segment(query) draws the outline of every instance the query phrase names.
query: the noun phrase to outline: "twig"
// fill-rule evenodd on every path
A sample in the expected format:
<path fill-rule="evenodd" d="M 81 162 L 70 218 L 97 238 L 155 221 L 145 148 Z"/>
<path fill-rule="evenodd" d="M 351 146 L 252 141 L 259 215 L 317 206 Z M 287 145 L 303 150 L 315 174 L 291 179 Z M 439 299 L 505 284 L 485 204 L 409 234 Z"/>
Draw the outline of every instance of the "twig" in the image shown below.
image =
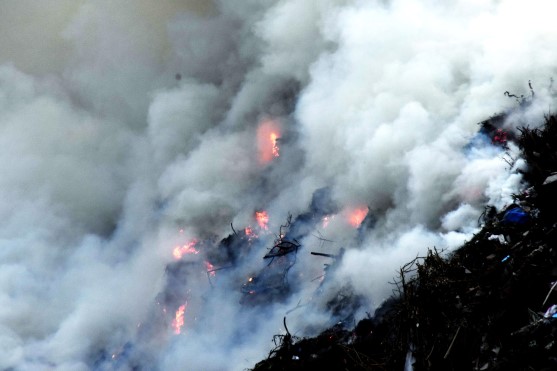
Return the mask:
<path fill-rule="evenodd" d="M 221 270 L 234 267 L 231 265 L 227 266 L 226 266 L 213 269 L 209 270 L 206 271 L 206 272 L 211 288 L 215 288 L 214 287 L 211 280 L 211 273 Z"/>
<path fill-rule="evenodd" d="M 510 167 L 511 168 L 513 167 L 516 161 L 509 153 L 504 153 L 510 158 L 508 159 L 504 156 L 501 157 L 503 161 L 505 161 Z"/>
<path fill-rule="evenodd" d="M 333 258 L 337 258 L 337 256 L 333 254 L 322 253 L 316 252 L 310 252 L 311 255 L 321 256 Z"/>
<path fill-rule="evenodd" d="M 531 96 L 533 99 L 535 94 L 531 83 L 531 80 L 529 80 L 528 83 L 531 93 Z"/>
<path fill-rule="evenodd" d="M 312 282 L 325 276 L 325 274 L 323 274 L 311 280 L 311 282 Z"/>
<path fill-rule="evenodd" d="M 291 337 L 291 335 L 287 327 L 286 322 L 286 317 L 287 316 L 283 317 L 283 322 L 287 335 Z"/>
<path fill-rule="evenodd" d="M 557 280 L 552 286 L 547 295 L 545 298 L 544 302 L 542 304 L 542 308 L 545 305 L 550 296 L 552 292 L 555 288 L 557 285 Z"/>
<path fill-rule="evenodd" d="M 301 299 L 300 299 L 297 305 L 295 305 L 297 306 L 287 311 L 286 314 L 288 314 L 299 308 L 303 307 L 303 305 L 300 305 L 301 301 Z"/>
<path fill-rule="evenodd" d="M 431 356 L 435 347 L 435 344 L 433 345 L 431 350 L 426 358 L 426 360 L 430 360 L 429 359 Z"/>
<path fill-rule="evenodd" d="M 214 272 L 225 269 L 231 268 L 234 266 L 232 265 L 227 265 L 229 266 L 225 266 L 213 269 L 206 271 L 209 273 Z"/>
<path fill-rule="evenodd" d="M 311 235 L 313 236 L 319 240 L 322 241 L 329 242 L 333 243 L 335 241 L 327 239 L 320 236 L 317 236 L 314 234 Z M 317 231 L 318 234 L 321 235 L 321 232 Z"/>
<path fill-rule="evenodd" d="M 461 328 L 461 326 L 460 325 L 456 332 L 451 342 L 451 343 L 444 356 L 444 359 L 447 359 L 451 351 L 455 341 L 458 335 Z"/>
<path fill-rule="evenodd" d="M 290 227 L 292 218 L 292 215 L 289 213 L 286 220 L 286 224 L 280 226 L 279 229 L 279 234 L 278 239 L 280 242 L 285 234 L 283 232 L 283 228 L 286 229 Z"/>

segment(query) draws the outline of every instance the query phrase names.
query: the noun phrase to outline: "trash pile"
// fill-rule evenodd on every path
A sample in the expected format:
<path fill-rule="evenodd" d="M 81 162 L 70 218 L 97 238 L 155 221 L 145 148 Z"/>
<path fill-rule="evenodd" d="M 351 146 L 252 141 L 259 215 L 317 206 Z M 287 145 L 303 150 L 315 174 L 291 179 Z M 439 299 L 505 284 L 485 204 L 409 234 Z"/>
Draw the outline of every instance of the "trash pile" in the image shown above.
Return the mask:
<path fill-rule="evenodd" d="M 487 207 L 481 219 L 483 227 L 471 240 L 447 257 L 434 249 L 402 267 L 395 283 L 397 293 L 376 310 L 373 316 L 363 319 L 351 330 L 340 324 L 328 329 L 316 337 L 301 339 L 292 336 L 284 323 L 286 335 L 275 336 L 276 348 L 271 351 L 268 358 L 258 363 L 253 370 L 296 370 L 319 369 L 362 370 L 557 370 L 557 206 L 557 116 L 547 116 L 541 129 L 521 128 L 517 142 L 529 167 L 522 176 L 530 187 L 514 197 L 514 203 L 499 211 L 492 207 Z M 503 144 L 508 139 L 504 133 L 493 129 L 497 142 Z"/>

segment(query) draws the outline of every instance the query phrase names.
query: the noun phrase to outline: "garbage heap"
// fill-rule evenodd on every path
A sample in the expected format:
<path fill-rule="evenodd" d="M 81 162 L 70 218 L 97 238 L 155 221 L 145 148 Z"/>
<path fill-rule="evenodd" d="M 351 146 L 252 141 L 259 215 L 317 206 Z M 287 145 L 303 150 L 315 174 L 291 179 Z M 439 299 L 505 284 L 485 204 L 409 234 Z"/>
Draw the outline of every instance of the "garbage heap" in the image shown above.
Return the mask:
<path fill-rule="evenodd" d="M 469 242 L 448 256 L 443 256 L 436 250 L 403 266 L 396 282 L 396 294 L 377 309 L 373 316 L 363 319 L 351 330 L 341 324 L 328 329 L 316 337 L 300 339 L 291 335 L 286 327 L 286 335 L 275 336 L 276 348 L 271 351 L 268 358 L 258 363 L 253 370 L 304 370 L 315 369 L 362 370 L 557 370 L 557 116 L 547 116 L 541 129 L 521 128 L 518 143 L 529 168 L 522 174 L 530 187 L 520 194 L 514 196 L 514 203 L 503 210 L 487 207 L 482 219 L 483 227 Z"/>

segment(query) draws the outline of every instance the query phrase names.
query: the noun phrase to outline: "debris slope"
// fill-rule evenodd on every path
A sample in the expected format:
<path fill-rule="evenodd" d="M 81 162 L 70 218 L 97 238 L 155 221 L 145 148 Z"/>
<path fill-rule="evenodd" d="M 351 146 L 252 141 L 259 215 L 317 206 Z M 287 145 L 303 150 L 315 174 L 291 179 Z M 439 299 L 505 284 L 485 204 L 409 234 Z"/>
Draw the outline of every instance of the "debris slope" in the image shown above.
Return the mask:
<path fill-rule="evenodd" d="M 543 126 L 535 129 L 521 127 L 517 141 L 527 165 L 522 177 L 529 186 L 520 194 L 514 195 L 514 203 L 501 210 L 488 206 L 480 221 L 482 229 L 460 248 L 448 255 L 432 248 L 425 257 L 420 257 L 402 267 L 395 283 L 395 295 L 378 308 L 374 315 L 359 321 L 354 328 L 348 329 L 341 324 L 328 329 L 316 337 L 299 339 L 291 335 L 285 323 L 286 335 L 275 335 L 276 348 L 271 351 L 268 358 L 258 363 L 253 370 L 297 370 L 320 369 L 355 370 L 557 370 L 557 196 L 557 116 L 547 115 Z"/>

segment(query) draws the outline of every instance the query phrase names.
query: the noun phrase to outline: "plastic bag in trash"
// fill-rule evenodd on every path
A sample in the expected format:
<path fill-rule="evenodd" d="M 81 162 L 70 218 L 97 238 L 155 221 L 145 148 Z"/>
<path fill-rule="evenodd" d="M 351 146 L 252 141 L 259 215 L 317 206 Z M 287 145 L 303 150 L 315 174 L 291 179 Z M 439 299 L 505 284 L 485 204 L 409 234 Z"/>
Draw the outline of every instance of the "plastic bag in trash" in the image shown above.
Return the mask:
<path fill-rule="evenodd" d="M 528 222 L 530 218 L 528 214 L 521 208 L 520 207 L 516 207 L 511 209 L 504 214 L 503 221 L 505 223 L 520 224 L 524 224 Z"/>

